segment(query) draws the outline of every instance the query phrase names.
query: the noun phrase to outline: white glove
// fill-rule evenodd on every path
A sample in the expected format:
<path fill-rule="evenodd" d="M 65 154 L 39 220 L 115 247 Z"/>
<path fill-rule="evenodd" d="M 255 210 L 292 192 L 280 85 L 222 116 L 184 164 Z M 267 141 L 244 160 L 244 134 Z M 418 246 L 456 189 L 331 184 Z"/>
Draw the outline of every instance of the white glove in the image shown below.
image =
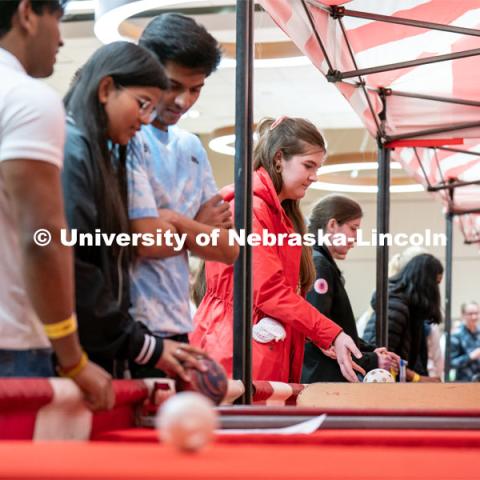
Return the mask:
<path fill-rule="evenodd" d="M 252 331 L 252 335 L 254 340 L 260 343 L 268 343 L 272 341 L 283 341 L 286 337 L 286 331 L 282 324 L 278 321 L 268 317 L 263 317 L 258 323 L 254 325 Z"/>

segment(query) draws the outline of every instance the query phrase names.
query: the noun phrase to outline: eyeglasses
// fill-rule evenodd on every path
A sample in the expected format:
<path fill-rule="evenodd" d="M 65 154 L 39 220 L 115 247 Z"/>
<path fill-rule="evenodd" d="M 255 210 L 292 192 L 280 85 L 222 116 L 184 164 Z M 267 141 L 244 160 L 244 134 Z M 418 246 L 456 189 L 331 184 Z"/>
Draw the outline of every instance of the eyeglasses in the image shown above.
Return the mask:
<path fill-rule="evenodd" d="M 136 100 L 139 108 L 139 112 L 141 117 L 146 120 L 150 123 L 156 118 L 156 114 L 155 105 L 150 100 L 146 100 L 136 95 L 127 89 L 128 88 L 123 87 L 122 90 L 126 92 L 130 96 Z"/>

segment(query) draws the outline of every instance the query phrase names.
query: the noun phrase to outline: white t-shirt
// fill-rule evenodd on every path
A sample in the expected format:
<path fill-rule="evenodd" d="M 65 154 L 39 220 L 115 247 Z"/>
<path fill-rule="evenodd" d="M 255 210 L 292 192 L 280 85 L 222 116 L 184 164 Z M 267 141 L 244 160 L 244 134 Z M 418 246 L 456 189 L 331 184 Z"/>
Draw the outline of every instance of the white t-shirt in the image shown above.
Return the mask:
<path fill-rule="evenodd" d="M 65 114 L 60 97 L 47 85 L 28 76 L 17 58 L 0 47 L 0 162 L 24 159 L 43 161 L 53 164 L 61 168 L 63 159 L 63 150 L 65 134 Z M 22 272 L 22 259 L 17 231 L 15 227 L 12 212 L 13 206 L 6 192 L 3 178 L 0 171 L 0 349 L 24 349 L 48 347 L 50 343 L 44 333 L 41 323 L 34 311 L 26 292 Z M 32 176 L 32 183 L 37 180 Z"/>

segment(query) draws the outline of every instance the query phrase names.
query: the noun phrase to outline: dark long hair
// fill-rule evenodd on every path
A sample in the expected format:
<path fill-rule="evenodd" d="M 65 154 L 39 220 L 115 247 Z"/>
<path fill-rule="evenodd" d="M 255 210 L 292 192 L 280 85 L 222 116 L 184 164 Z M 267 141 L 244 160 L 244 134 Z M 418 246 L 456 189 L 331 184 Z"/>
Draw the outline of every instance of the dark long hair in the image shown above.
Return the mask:
<path fill-rule="evenodd" d="M 110 233 L 129 232 L 127 208 L 128 203 L 127 188 L 126 161 L 127 146 L 109 144 L 107 133 L 108 118 L 104 108 L 98 98 L 98 88 L 102 79 L 110 75 L 116 87 L 156 87 L 165 90 L 168 86 L 168 81 L 161 65 L 153 55 L 144 49 L 129 42 L 115 42 L 99 48 L 78 72 L 64 100 L 68 115 L 72 117 L 77 127 L 87 136 L 98 173 L 101 186 L 98 202 L 99 220 L 102 231 Z"/>
<path fill-rule="evenodd" d="M 390 287 L 396 291 L 402 291 L 407 297 L 410 308 L 414 310 L 432 323 L 440 324 L 442 319 L 440 307 L 440 290 L 437 282 L 438 276 L 443 274 L 444 269 L 441 263 L 437 258 L 430 254 L 421 254 L 416 256 L 408 262 L 402 271 L 390 279 Z"/>
<path fill-rule="evenodd" d="M 275 156 L 280 150 L 285 161 L 289 161 L 294 155 L 303 155 L 309 146 L 318 147 L 321 151 L 326 152 L 326 146 L 322 134 L 312 123 L 305 119 L 284 117 L 278 120 L 276 126 L 272 127 L 274 123 L 274 118 L 265 118 L 261 120 L 257 127 L 258 140 L 255 146 L 253 169 L 258 170 L 261 166 L 266 170 L 270 177 L 277 193 L 281 191 L 283 184 L 282 174 L 275 167 Z M 300 267 L 300 284 L 303 292 L 308 292 L 312 286 L 315 279 L 315 267 L 313 261 L 311 248 L 303 246 Z M 306 227 L 304 217 L 300 209 L 300 204 L 298 200 L 287 199 L 282 202 L 282 206 L 286 214 L 291 221 L 296 232 L 302 235 L 306 233 Z"/>

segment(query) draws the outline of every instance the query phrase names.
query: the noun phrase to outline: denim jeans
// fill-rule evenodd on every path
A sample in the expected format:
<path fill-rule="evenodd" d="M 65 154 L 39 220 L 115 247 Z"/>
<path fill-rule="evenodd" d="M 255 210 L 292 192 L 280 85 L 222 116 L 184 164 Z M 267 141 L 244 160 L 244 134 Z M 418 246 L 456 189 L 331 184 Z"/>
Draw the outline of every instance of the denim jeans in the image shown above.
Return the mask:
<path fill-rule="evenodd" d="M 0 377 L 51 377 L 55 376 L 52 355 L 52 349 L 45 349 L 15 350 L 4 350 L 0 349 Z"/>

